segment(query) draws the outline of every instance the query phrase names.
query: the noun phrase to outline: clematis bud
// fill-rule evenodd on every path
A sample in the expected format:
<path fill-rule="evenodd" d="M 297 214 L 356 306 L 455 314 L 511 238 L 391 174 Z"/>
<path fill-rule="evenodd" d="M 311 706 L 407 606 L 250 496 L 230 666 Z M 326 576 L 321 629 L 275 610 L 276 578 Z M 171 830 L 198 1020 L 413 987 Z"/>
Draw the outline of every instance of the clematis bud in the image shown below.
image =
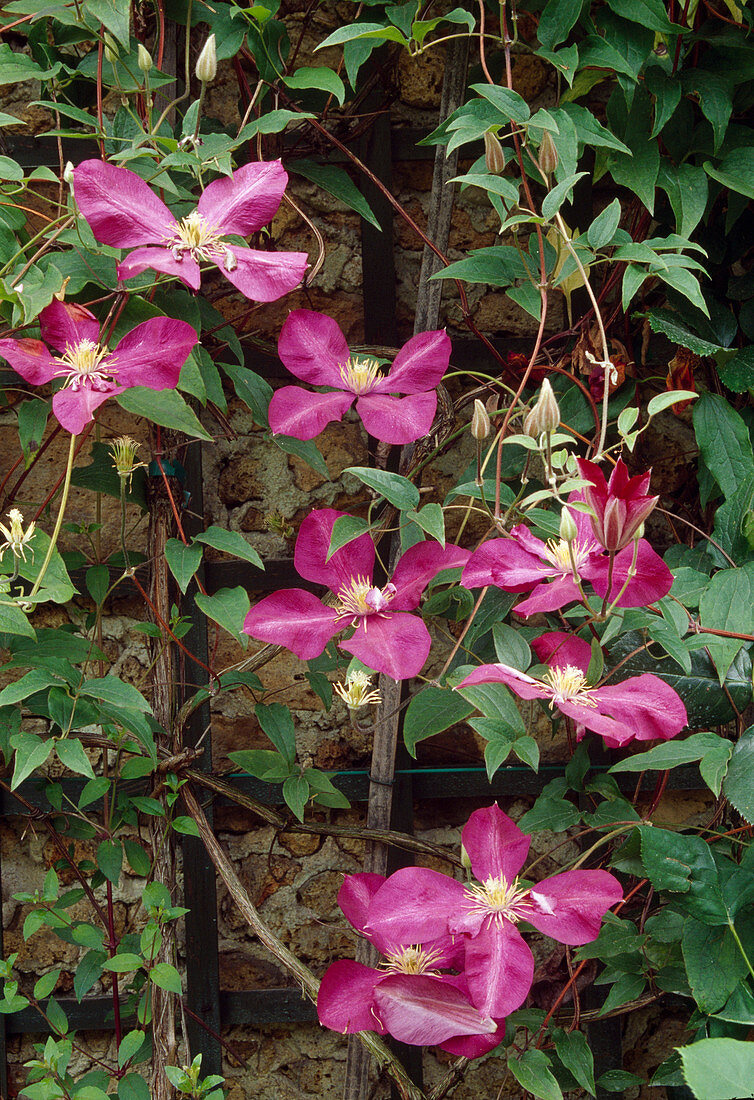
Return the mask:
<path fill-rule="evenodd" d="M 349 710 L 356 710 L 360 708 L 380 701 L 380 695 L 378 691 L 370 691 L 371 677 L 364 671 L 356 670 L 348 676 L 345 684 L 335 684 L 334 687 L 336 692 L 345 703 Z"/>
<path fill-rule="evenodd" d="M 545 432 L 552 432 L 557 428 L 560 422 L 560 409 L 549 381 L 546 377 L 542 383 L 539 398 L 525 419 L 523 427 L 524 433 L 530 437 L 536 439 Z"/>
<path fill-rule="evenodd" d="M 63 174 L 63 180 L 73 189 L 74 173 L 74 166 L 72 162 L 68 161 L 65 166 Z"/>
<path fill-rule="evenodd" d="M 137 53 L 137 63 L 139 70 L 145 74 L 149 73 L 153 65 L 153 60 L 150 52 L 139 42 Z"/>
<path fill-rule="evenodd" d="M 496 134 L 491 130 L 484 132 L 485 164 L 488 171 L 495 174 L 499 174 L 503 172 L 505 167 L 505 155 L 501 144 Z"/>
<path fill-rule="evenodd" d="M 571 543 L 575 541 L 578 535 L 578 529 L 576 523 L 570 510 L 564 506 L 561 511 L 559 533 L 562 540 L 567 543 Z"/>
<path fill-rule="evenodd" d="M 491 429 L 490 418 L 484 405 L 480 399 L 475 399 L 474 404 L 474 408 L 470 428 L 473 438 L 479 442 L 481 442 L 489 436 Z"/>
<path fill-rule="evenodd" d="M 559 162 L 558 152 L 551 135 L 548 131 L 544 131 L 539 151 L 539 165 L 543 173 L 547 176 L 551 175 L 557 167 Z"/>
<path fill-rule="evenodd" d="M 212 82 L 215 78 L 217 70 L 216 39 L 213 32 L 208 38 L 197 60 L 195 71 L 196 78 L 203 84 Z"/>
<path fill-rule="evenodd" d="M 122 482 L 129 484 L 135 470 L 146 465 L 145 463 L 136 461 L 136 454 L 140 444 L 129 436 L 123 436 L 110 441 L 108 445 L 111 451 L 113 463 Z"/>
<path fill-rule="evenodd" d="M 659 496 L 649 496 L 650 471 L 631 477 L 622 459 L 618 460 L 608 483 L 598 465 L 581 459 L 577 459 L 578 474 L 589 483 L 584 491 L 585 500 L 594 512 L 591 521 L 594 534 L 602 547 L 611 552 L 618 552 L 628 545 L 635 537 L 640 537 L 637 533 L 659 500 Z"/>
<path fill-rule="evenodd" d="M 103 40 L 104 44 L 104 54 L 107 60 L 113 64 L 117 61 L 120 55 L 118 44 L 111 34 L 105 31 Z"/>

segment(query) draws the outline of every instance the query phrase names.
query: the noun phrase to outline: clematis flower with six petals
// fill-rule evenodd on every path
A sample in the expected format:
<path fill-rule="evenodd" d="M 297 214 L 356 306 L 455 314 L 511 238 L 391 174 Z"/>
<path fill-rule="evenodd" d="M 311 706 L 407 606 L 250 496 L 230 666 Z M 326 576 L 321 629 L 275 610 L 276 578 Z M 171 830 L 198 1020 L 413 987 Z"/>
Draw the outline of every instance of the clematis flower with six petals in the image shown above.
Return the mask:
<path fill-rule="evenodd" d="M 577 737 L 581 739 L 586 728 L 600 734 L 609 748 L 621 747 L 631 741 L 666 740 L 673 738 L 687 725 L 687 712 L 678 694 L 659 677 L 647 673 L 610 685 L 591 687 L 587 684 L 586 675 L 591 656 L 591 647 L 585 640 L 562 632 L 552 632 L 541 636 L 532 643 L 538 658 L 550 666 L 548 673 L 540 680 L 503 664 L 481 665 L 463 680 L 459 687 L 488 683 L 503 683 L 524 700 L 543 699 L 577 722 Z"/>
<path fill-rule="evenodd" d="M 314 393 L 295 386 L 286 386 L 274 392 L 269 408 L 269 423 L 273 433 L 282 433 L 303 440 L 314 439 L 331 421 L 339 421 L 355 401 L 357 411 L 368 433 L 381 441 L 391 444 L 403 444 L 417 440 L 428 433 L 434 418 L 437 403 L 436 388 L 448 367 L 451 350 L 450 340 L 443 330 L 420 333 L 408 341 L 398 354 L 388 372 L 384 375 L 375 359 L 352 354 L 338 324 L 328 316 L 307 310 L 297 310 L 290 313 L 281 330 L 278 346 L 279 357 L 289 371 L 304 382 L 331 388 L 327 393 Z"/>
<path fill-rule="evenodd" d="M 123 337 L 111 352 L 101 341 L 100 326 L 95 315 L 81 305 L 54 300 L 39 315 L 42 340 L 5 338 L 0 340 L 0 353 L 22 378 L 33 385 L 41 385 L 62 378 L 64 386 L 54 394 L 52 401 L 53 412 L 63 428 L 76 436 L 93 417 L 95 410 L 110 397 L 134 386 L 145 386 L 156 391 L 175 388 L 182 366 L 198 339 L 195 329 L 187 322 L 167 317 L 154 317 L 138 325 Z M 54 355 L 46 348 L 47 343 L 60 354 Z"/>
<path fill-rule="evenodd" d="M 623 460 L 619 458 L 608 482 L 599 466 L 583 459 L 576 459 L 580 476 L 590 483 L 584 491 L 585 500 L 593 510 L 592 527 L 597 540 L 607 551 L 616 552 L 628 546 L 640 527 L 657 504 L 659 497 L 647 495 L 652 471 L 631 477 Z"/>
<path fill-rule="evenodd" d="M 463 944 L 446 932 L 428 942 L 417 943 L 414 937 L 401 941 L 381 932 L 379 918 L 375 919 L 368 931 L 366 927 L 370 920 L 370 902 L 387 880 L 378 874 L 360 873 L 347 876 L 338 894 L 339 905 L 353 927 L 372 942 L 384 957 L 378 969 L 352 960 L 338 960 L 329 967 L 321 982 L 317 1004 L 320 1023 L 343 1034 L 369 1030 L 382 1034 L 389 1033 L 400 1041 L 414 1045 L 440 1045 L 451 1053 L 471 1058 L 479 1057 L 499 1044 L 505 1035 L 504 1021 L 486 1018 L 471 1004 L 463 975 L 442 972 L 458 968 L 463 959 Z"/>
<path fill-rule="evenodd" d="M 530 887 L 521 882 L 518 876 L 526 860 L 531 839 L 496 805 L 473 812 L 463 830 L 462 839 L 476 882 L 466 885 L 431 869 L 412 867 L 398 870 L 376 892 L 369 906 L 365 930 L 368 935 L 378 926 L 382 937 L 399 943 L 407 937 L 429 943 L 447 933 L 458 938 L 464 949 L 463 970 L 472 1002 L 483 1015 L 499 1020 L 518 1008 L 527 998 L 534 974 L 534 958 L 517 926 L 523 921 L 562 944 L 581 945 L 596 939 L 604 913 L 622 898 L 621 886 L 612 874 L 599 870 L 574 870 L 557 874 Z"/>
<path fill-rule="evenodd" d="M 75 200 L 98 241 L 119 248 L 134 249 L 117 267 L 118 280 L 129 279 L 149 268 L 177 278 L 195 291 L 201 282 L 200 262 L 211 262 L 245 297 L 262 302 L 275 301 L 296 287 L 304 276 L 308 258 L 306 253 L 261 251 L 227 242 L 227 235 L 248 236 L 268 224 L 280 205 L 288 177 L 280 161 L 250 163 L 236 170 L 231 176 L 218 178 L 207 186 L 193 211 L 179 220 L 140 176 L 127 169 L 97 160 L 86 160 L 73 171 Z"/>
<path fill-rule="evenodd" d="M 399 559 L 391 580 L 381 589 L 374 584 L 375 546 L 369 534 L 360 535 L 327 558 L 335 521 L 345 514 L 331 508 L 312 511 L 301 524 L 294 553 L 295 568 L 304 579 L 327 586 L 337 597 L 336 606 L 329 606 L 312 593 L 302 589 L 282 590 L 262 599 L 246 616 L 243 630 L 251 637 L 287 648 L 304 661 L 320 655 L 331 639 L 353 625 L 356 632 L 339 646 L 373 669 L 399 680 L 415 677 L 426 662 L 431 646 L 430 634 L 421 618 L 410 613 L 418 607 L 425 587 L 439 571 L 465 565 L 470 551 L 448 543 L 444 548 L 435 542 L 422 542 L 412 547 Z"/>
<path fill-rule="evenodd" d="M 640 538 L 635 549 L 632 544 L 613 556 L 612 563 L 593 533 L 590 517 L 575 509 L 569 509 L 577 530 L 577 537 L 570 543 L 563 539 L 543 541 L 532 534 L 524 524 L 511 528 L 510 537 L 494 539 L 484 543 L 473 553 L 462 575 L 461 584 L 468 588 L 492 584 L 508 592 L 529 592 L 528 597 L 514 607 L 516 613 L 524 616 L 555 610 L 581 598 L 576 579 L 589 582 L 599 597 L 617 601 L 619 607 L 647 606 L 667 595 L 673 583 L 672 573 L 646 540 Z M 572 494 L 568 501 L 582 500 L 582 494 Z"/>

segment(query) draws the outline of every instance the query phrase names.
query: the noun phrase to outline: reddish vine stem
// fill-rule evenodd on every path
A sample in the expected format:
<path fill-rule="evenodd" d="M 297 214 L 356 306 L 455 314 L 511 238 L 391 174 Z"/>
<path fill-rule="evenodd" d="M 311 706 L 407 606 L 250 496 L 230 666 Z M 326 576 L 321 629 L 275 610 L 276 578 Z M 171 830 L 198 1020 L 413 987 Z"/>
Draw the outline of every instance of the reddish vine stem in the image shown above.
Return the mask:
<path fill-rule="evenodd" d="M 208 673 L 212 681 L 216 681 L 217 677 L 213 670 L 186 648 L 178 637 L 173 632 L 163 618 L 158 612 L 149 596 L 134 573 L 129 573 L 130 578 L 154 615 L 158 624 L 170 637 L 186 656 Z"/>
<path fill-rule="evenodd" d="M 117 953 L 119 942 L 115 929 L 113 894 L 111 882 L 108 878 L 106 886 L 107 912 L 108 948 L 110 958 L 114 957 Z M 119 1049 L 122 1037 L 122 1028 L 120 1010 L 119 985 L 117 972 L 112 971 L 112 991 L 115 1037 Z"/>

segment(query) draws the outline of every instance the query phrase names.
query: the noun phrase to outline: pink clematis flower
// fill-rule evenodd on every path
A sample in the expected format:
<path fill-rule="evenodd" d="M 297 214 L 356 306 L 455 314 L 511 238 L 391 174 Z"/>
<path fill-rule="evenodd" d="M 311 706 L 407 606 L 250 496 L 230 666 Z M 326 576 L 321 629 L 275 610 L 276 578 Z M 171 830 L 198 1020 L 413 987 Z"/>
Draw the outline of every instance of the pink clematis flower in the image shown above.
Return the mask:
<path fill-rule="evenodd" d="M 459 687 L 493 682 L 504 683 L 519 697 L 528 700 L 537 698 L 546 700 L 577 723 L 577 735 L 580 740 L 587 728 L 603 736 L 608 748 L 620 747 L 631 741 L 666 740 L 675 737 L 687 724 L 687 712 L 681 699 L 671 687 L 658 677 L 647 673 L 604 687 L 588 687 L 586 675 L 592 650 L 585 640 L 562 632 L 545 633 L 532 644 L 539 659 L 551 667 L 542 681 L 503 664 L 482 665 L 463 680 Z"/>
<path fill-rule="evenodd" d="M 608 597 L 620 607 L 646 606 L 667 595 L 673 583 L 672 573 L 646 540 L 639 539 L 635 563 L 633 544 L 614 555 L 611 573 L 609 557 L 595 537 L 590 518 L 584 513 L 572 508 L 571 515 L 579 532 L 571 545 L 564 540 L 551 539 L 546 543 L 531 534 L 524 524 L 511 529 L 510 537 L 491 540 L 483 544 L 473 554 L 462 574 L 461 583 L 468 588 L 492 584 L 508 592 L 530 592 L 529 596 L 515 607 L 515 612 L 523 616 L 552 611 L 581 598 L 574 576 L 574 568 L 581 581 L 588 581 L 600 598 Z M 581 499 L 581 494 L 572 494 L 570 501 Z M 632 566 L 634 576 L 625 584 Z"/>
<path fill-rule="evenodd" d="M 387 444 L 403 444 L 417 440 L 428 433 L 435 415 L 437 400 L 435 389 L 448 367 L 452 347 L 447 334 L 441 330 L 418 334 L 408 341 L 397 355 L 387 374 L 382 373 L 376 359 L 351 354 L 344 336 L 337 323 L 325 315 L 307 310 L 295 310 L 289 315 L 281 330 L 278 346 L 279 357 L 289 371 L 304 382 L 331 388 L 331 392 L 313 393 L 295 386 L 287 386 L 274 392 L 269 408 L 269 421 L 272 432 L 286 434 L 302 440 L 314 438 L 332 421 L 340 421 L 355 399 L 357 410 L 368 433 Z"/>
<path fill-rule="evenodd" d="M 387 880 L 381 875 L 365 873 L 347 876 L 338 895 L 340 907 L 352 926 L 373 943 L 384 957 L 379 969 L 349 960 L 339 960 L 330 966 L 322 979 L 317 1004 L 318 1016 L 323 1025 L 344 1034 L 367 1030 L 391 1034 L 400 1041 L 414 1045 L 440 1045 L 452 1053 L 475 1059 L 497 1046 L 505 1036 L 504 1021 L 486 1018 L 471 1004 L 463 975 L 442 972 L 449 969 L 457 969 L 463 958 L 463 945 L 446 932 L 426 943 L 415 943 L 415 937 L 403 942 L 382 934 L 378 918 L 367 932 L 371 900 Z"/>
<path fill-rule="evenodd" d="M 280 644 L 305 661 L 321 655 L 330 639 L 352 625 L 357 631 L 339 646 L 371 668 L 399 680 L 414 677 L 425 664 L 431 645 L 430 634 L 420 617 L 406 613 L 415 610 L 429 581 L 441 570 L 464 565 L 470 552 L 449 543 L 444 549 L 436 542 L 422 542 L 410 548 L 399 560 L 390 582 L 381 589 L 372 582 L 376 550 L 368 533 L 351 541 L 327 559 L 334 522 L 344 514 L 331 508 L 312 511 L 301 524 L 294 554 L 294 564 L 302 578 L 327 586 L 337 597 L 337 606 L 328 606 L 310 592 L 300 589 L 282 590 L 264 598 L 245 616 L 244 632 L 267 643 Z"/>
<path fill-rule="evenodd" d="M 177 384 L 182 366 L 198 339 L 195 329 L 186 322 L 167 317 L 152 318 L 138 325 L 123 337 L 112 351 L 100 343 L 100 325 L 95 316 L 82 305 L 55 300 L 39 314 L 42 341 L 28 338 L 0 340 L 0 353 L 20 376 L 34 386 L 60 379 L 64 380 L 63 388 L 54 394 L 52 401 L 53 412 L 64 429 L 76 436 L 93 417 L 95 410 L 111 396 L 135 386 L 145 386 L 154 390 L 173 389 Z M 60 355 L 52 355 L 44 343 L 51 345 Z"/>
<path fill-rule="evenodd" d="M 580 945 L 596 939 L 604 913 L 622 898 L 622 889 L 613 875 L 599 870 L 565 871 L 528 888 L 517 877 L 525 861 L 531 839 L 496 805 L 473 812 L 462 833 L 463 846 L 468 855 L 476 883 L 467 885 L 433 870 L 413 867 L 399 870 L 376 892 L 368 908 L 366 933 L 379 926 L 381 936 L 399 942 L 406 937 L 430 942 L 446 933 L 459 937 L 464 949 L 464 972 L 472 1002 L 484 1016 L 499 1019 L 520 1006 L 526 999 L 534 974 L 534 958 L 516 925 L 523 921 L 563 944 Z"/>
<path fill-rule="evenodd" d="M 584 492 L 586 501 L 593 510 L 592 525 L 595 537 L 605 549 L 612 552 L 619 551 L 628 546 L 637 531 L 657 504 L 659 497 L 645 495 L 650 483 L 651 471 L 629 478 L 627 467 L 622 459 L 618 460 L 607 483 L 600 466 L 582 459 L 576 459 L 580 476 L 591 483 Z"/>
<path fill-rule="evenodd" d="M 280 161 L 250 163 L 208 185 L 199 199 L 196 209 L 179 220 L 139 176 L 125 168 L 95 160 L 84 161 L 74 171 L 75 200 L 98 241 L 115 247 L 135 249 L 117 266 L 118 280 L 129 279 L 148 268 L 176 277 L 193 290 L 200 288 L 200 262 L 211 262 L 246 297 L 262 302 L 274 301 L 295 288 L 303 278 L 308 258 L 306 253 L 261 251 L 226 242 L 227 235 L 249 236 L 271 221 L 281 201 L 288 177 Z"/>

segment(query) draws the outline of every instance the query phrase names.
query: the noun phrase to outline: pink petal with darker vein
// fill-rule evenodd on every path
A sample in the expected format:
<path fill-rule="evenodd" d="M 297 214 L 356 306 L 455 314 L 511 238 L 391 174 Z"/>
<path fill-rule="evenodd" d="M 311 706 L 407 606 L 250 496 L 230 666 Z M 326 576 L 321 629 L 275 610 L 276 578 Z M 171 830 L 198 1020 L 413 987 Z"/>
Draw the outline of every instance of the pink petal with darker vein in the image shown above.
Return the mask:
<path fill-rule="evenodd" d="M 169 248 L 161 247 L 144 247 L 135 249 L 117 266 L 117 277 L 120 282 L 136 276 L 149 269 L 177 278 L 193 290 L 198 290 L 201 282 L 201 273 L 198 263 L 187 253 L 182 253 L 178 259 Z"/>
<path fill-rule="evenodd" d="M 492 584 L 511 592 L 526 591 L 556 571 L 538 555 L 523 547 L 518 539 L 511 537 L 490 540 L 482 544 L 472 555 L 461 577 L 461 584 L 468 588 Z"/>
<path fill-rule="evenodd" d="M 521 698 L 528 700 L 539 698 L 549 698 L 549 693 L 539 681 L 509 666 L 501 664 L 486 664 L 480 666 L 467 676 L 456 688 L 461 688 L 486 683 L 504 683 Z"/>
<path fill-rule="evenodd" d="M 412 442 L 428 434 L 434 419 L 437 402 L 436 392 L 420 393 L 401 398 L 372 392 L 359 398 L 355 406 L 368 433 L 383 442 L 397 445 Z"/>
<path fill-rule="evenodd" d="M 273 393 L 268 412 L 270 427 L 273 433 L 288 435 L 300 440 L 309 440 L 319 435 L 329 423 L 341 420 L 354 401 L 354 396 L 349 393 L 337 392 L 319 393 L 307 391 L 295 386 L 286 386 Z"/>
<path fill-rule="evenodd" d="M 45 345 L 39 340 L 29 338 L 15 339 L 0 339 L 0 354 L 21 378 L 33 385 L 41 385 L 51 380 L 59 368 L 59 363 L 51 354 Z"/>
<path fill-rule="evenodd" d="M 489 918 L 476 935 L 467 939 L 465 957 L 465 973 L 472 1001 L 483 1014 L 495 1018 L 505 1017 L 524 1003 L 532 983 L 534 971 L 534 960 L 531 952 L 513 923 L 503 918 L 498 924 Z"/>
<path fill-rule="evenodd" d="M 529 893 L 534 909 L 526 918 L 537 930 L 564 944 L 575 946 L 590 942 L 599 936 L 602 919 L 609 908 L 622 900 L 623 892 L 618 880 L 607 872 L 599 870 L 576 870 L 562 873 L 540 881 Z"/>
<path fill-rule="evenodd" d="M 54 298 L 51 303 L 41 311 L 39 318 L 41 334 L 44 341 L 60 352 L 65 352 L 68 347 L 72 347 L 84 339 L 99 344 L 100 334 L 100 325 L 96 317 L 85 307 L 75 303 L 62 302 Z"/>
<path fill-rule="evenodd" d="M 384 977 L 381 972 L 352 960 L 339 960 L 329 967 L 322 979 L 317 1000 L 317 1008 L 320 1024 L 344 1034 L 367 1030 L 375 1031 L 379 1034 L 386 1034 L 386 1028 L 382 1026 L 375 1013 L 373 996 L 376 983 Z"/>
<path fill-rule="evenodd" d="M 497 1026 L 493 1020 L 484 1017 L 455 986 L 443 978 L 425 975 L 391 974 L 375 985 L 374 1000 L 381 1018 L 388 1032 L 401 1042 L 421 1046 L 438 1044 L 456 1035 L 473 1035 L 497 1032 Z"/>
<path fill-rule="evenodd" d="M 115 367 L 118 384 L 128 386 L 142 385 L 154 390 L 173 388 L 177 385 L 181 368 L 199 339 L 195 329 L 187 322 L 168 317 L 154 317 L 138 325 L 125 335 L 103 365 L 108 369 Z"/>
<path fill-rule="evenodd" d="M 76 203 L 98 241 L 116 247 L 128 247 L 158 243 L 173 233 L 177 223 L 169 209 L 140 177 L 127 169 L 96 160 L 86 160 L 74 170 L 74 191 Z"/>
<path fill-rule="evenodd" d="M 58 421 L 64 429 L 74 435 L 80 434 L 84 428 L 93 418 L 96 409 L 106 401 L 112 395 L 122 392 L 125 387 L 119 386 L 111 386 L 104 390 L 95 390 L 85 383 L 77 391 L 69 387 L 58 391 L 52 398 L 52 410 Z"/>
<path fill-rule="evenodd" d="M 677 693 L 659 677 L 646 673 L 614 685 L 609 684 L 596 690 L 594 694 L 599 701 L 599 709 L 632 730 L 633 736 L 638 740 L 666 740 L 675 737 L 688 723 L 686 708 Z"/>
<path fill-rule="evenodd" d="M 384 615 L 371 615 L 362 619 L 352 637 L 340 643 L 339 647 L 350 653 L 367 666 L 396 680 L 410 679 L 418 674 L 426 662 L 431 648 L 431 639 L 426 626 L 418 616 L 409 613 L 397 612 Z"/>
<path fill-rule="evenodd" d="M 309 513 L 300 526 L 294 553 L 294 564 L 299 575 L 310 581 L 325 585 L 335 592 L 358 576 L 371 580 L 375 557 L 374 544 L 369 534 L 361 535 L 338 550 L 327 560 L 334 525 L 336 520 L 347 514 L 333 509 L 317 509 Z"/>
<path fill-rule="evenodd" d="M 497 804 L 473 812 L 463 830 L 462 835 L 463 846 L 470 859 L 473 875 L 479 882 L 502 876 L 510 881 L 516 877 L 524 864 L 532 838 L 520 830 L 513 820 L 502 811 Z"/>
<path fill-rule="evenodd" d="M 308 263 L 308 254 L 301 252 L 270 252 L 229 244 L 226 249 L 235 257 L 236 265 L 231 271 L 225 262 L 218 262 L 219 271 L 246 297 L 259 302 L 270 302 L 278 299 L 291 291 L 302 282 Z"/>
<path fill-rule="evenodd" d="M 578 587 L 572 577 L 566 576 L 560 576 L 549 582 L 544 582 L 538 585 L 526 599 L 517 604 L 514 609 L 516 614 L 526 617 L 539 612 L 547 612 L 559 609 L 567 604 L 582 599 Z"/>
<path fill-rule="evenodd" d="M 267 162 L 253 162 L 239 168 L 229 177 L 223 176 L 210 183 L 200 197 L 197 208 L 199 212 L 208 223 L 226 233 L 246 236 L 260 229 L 271 221 L 281 202 L 288 179 L 287 173 L 279 160 Z"/>
<path fill-rule="evenodd" d="M 412 610 L 419 605 L 423 591 L 434 577 L 443 570 L 463 566 L 468 560 L 470 551 L 449 543 L 443 548 L 439 543 L 432 541 L 425 541 L 409 548 L 399 560 L 390 580 L 397 590 L 389 606 L 398 610 Z"/>
<path fill-rule="evenodd" d="M 532 647 L 540 661 L 554 667 L 563 667 L 570 666 L 575 667 L 585 674 L 591 659 L 591 646 L 586 640 L 563 631 L 553 631 L 541 635 L 532 642 Z"/>
<path fill-rule="evenodd" d="M 373 392 L 385 394 L 389 393 L 416 394 L 432 390 L 439 384 L 448 367 L 451 353 L 451 341 L 443 329 L 418 334 L 410 339 L 399 352 L 388 372 L 379 382 Z"/>
<path fill-rule="evenodd" d="M 341 373 L 350 356 L 348 344 L 338 324 L 328 316 L 308 310 L 295 310 L 290 313 L 281 330 L 278 342 L 278 354 L 285 367 L 296 377 L 311 384 L 329 386 L 339 389 L 346 389 Z"/>
<path fill-rule="evenodd" d="M 672 587 L 673 577 L 669 569 L 645 539 L 640 539 L 635 566 L 635 574 L 624 589 L 625 582 L 634 560 L 634 547 L 630 545 L 616 554 L 614 561 L 610 600 L 614 600 L 622 592 L 616 606 L 625 607 L 647 606 L 664 597 Z M 598 596 L 603 599 L 607 592 L 609 561 L 606 554 L 591 560 L 588 567 L 583 570 L 584 577 L 589 580 Z"/>
<path fill-rule="evenodd" d="M 385 876 L 379 874 L 364 872 L 346 876 L 337 896 L 339 906 L 349 922 L 356 930 L 363 932 L 366 921 L 368 907 L 377 891 L 386 881 Z"/>
<path fill-rule="evenodd" d="M 422 943 L 427 944 L 448 935 L 448 917 L 464 903 L 465 889 L 460 882 L 430 869 L 415 867 L 406 867 L 394 873 L 373 897 L 365 929 L 368 934 L 376 930 L 384 939 L 397 945 Z"/>
<path fill-rule="evenodd" d="M 284 646 L 301 659 L 308 660 L 320 655 L 324 650 L 329 640 L 343 628 L 334 610 L 325 606 L 316 596 L 304 590 L 294 589 L 274 593 L 264 598 L 249 611 L 244 621 L 244 632 L 259 640 Z"/>

